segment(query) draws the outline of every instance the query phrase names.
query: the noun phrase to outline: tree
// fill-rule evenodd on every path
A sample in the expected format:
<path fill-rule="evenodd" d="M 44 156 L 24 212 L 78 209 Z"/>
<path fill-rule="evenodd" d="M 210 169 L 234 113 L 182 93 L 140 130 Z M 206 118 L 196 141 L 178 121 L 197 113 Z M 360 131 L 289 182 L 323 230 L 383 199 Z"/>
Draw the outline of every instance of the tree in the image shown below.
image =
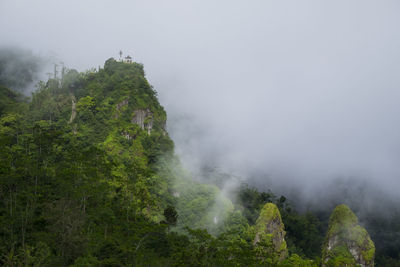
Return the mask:
<path fill-rule="evenodd" d="M 174 206 L 168 205 L 168 206 L 164 211 L 165 222 L 170 226 L 175 226 L 177 221 L 178 216 L 177 211 L 176 211 Z"/>

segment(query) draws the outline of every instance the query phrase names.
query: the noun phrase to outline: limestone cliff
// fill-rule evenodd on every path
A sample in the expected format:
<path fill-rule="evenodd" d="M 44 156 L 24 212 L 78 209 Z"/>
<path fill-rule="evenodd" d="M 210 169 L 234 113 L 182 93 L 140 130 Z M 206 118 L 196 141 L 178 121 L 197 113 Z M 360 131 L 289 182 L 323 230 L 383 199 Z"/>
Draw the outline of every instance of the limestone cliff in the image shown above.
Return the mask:
<path fill-rule="evenodd" d="M 330 218 L 328 230 L 322 253 L 322 266 L 360 266 L 367 267 L 374 266 L 374 259 L 375 249 L 374 244 L 366 230 L 358 224 L 358 219 L 348 206 L 342 204 L 335 208 Z"/>
<path fill-rule="evenodd" d="M 71 92 L 70 96 L 71 94 L 71 115 L 69 120 L 68 123 L 71 124 L 74 120 L 76 116 L 76 99 L 75 97 Z"/>
<path fill-rule="evenodd" d="M 132 119 L 132 123 L 139 125 L 143 130 L 147 130 L 148 134 L 150 134 L 153 127 L 154 118 L 153 117 L 153 113 L 148 109 L 138 109 L 134 111 L 134 115 Z"/>
<path fill-rule="evenodd" d="M 253 244 L 257 246 L 263 246 L 267 248 L 265 252 L 270 255 L 276 256 L 280 260 L 284 259 L 287 255 L 287 247 L 286 242 L 284 238 L 286 233 L 284 230 L 284 225 L 282 221 L 280 213 L 276 205 L 272 203 L 265 204 L 260 213 L 260 215 L 256 222 L 255 229 L 255 236 Z"/>

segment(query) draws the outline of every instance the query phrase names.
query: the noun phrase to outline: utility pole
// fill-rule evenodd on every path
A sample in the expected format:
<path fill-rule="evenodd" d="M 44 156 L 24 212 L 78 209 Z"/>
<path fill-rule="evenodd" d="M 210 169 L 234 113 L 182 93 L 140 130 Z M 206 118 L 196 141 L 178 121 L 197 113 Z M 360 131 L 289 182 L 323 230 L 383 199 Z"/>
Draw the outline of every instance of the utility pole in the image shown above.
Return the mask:
<path fill-rule="evenodd" d="M 63 80 L 66 70 L 66 68 L 63 62 L 60 62 L 61 66 L 62 66 L 61 71 L 61 80 Z"/>
<path fill-rule="evenodd" d="M 57 70 L 57 66 L 58 66 L 55 62 L 54 64 L 54 79 L 58 78 L 57 77 L 57 72 L 58 74 Z"/>

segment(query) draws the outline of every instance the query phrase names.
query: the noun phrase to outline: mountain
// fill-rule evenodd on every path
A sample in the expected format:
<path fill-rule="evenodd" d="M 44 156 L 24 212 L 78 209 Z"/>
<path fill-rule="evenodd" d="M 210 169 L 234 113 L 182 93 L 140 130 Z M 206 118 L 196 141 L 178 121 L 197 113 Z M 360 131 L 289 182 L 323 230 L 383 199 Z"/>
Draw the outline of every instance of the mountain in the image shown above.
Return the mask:
<path fill-rule="evenodd" d="M 158 264 L 171 259 L 175 246 L 189 247 L 185 243 L 190 242 L 186 235 L 177 235 L 176 231 L 183 233 L 186 225 L 196 228 L 205 228 L 214 233 L 218 232 L 221 225 L 215 220 L 221 220 L 234 210 L 232 203 L 220 193 L 216 186 L 195 183 L 185 178 L 185 173 L 174 153 L 174 146 L 166 130 L 166 113 L 158 101 L 156 92 L 149 84 L 145 77 L 142 65 L 134 62 L 129 63 L 108 59 L 103 68 L 80 73 L 74 70 L 63 69 L 61 77 L 55 77 L 39 84 L 30 102 L 4 86 L 0 87 L 1 99 L 0 103 L 1 187 L 0 253 L 4 265 L 31 264 L 35 265 L 65 266 L 81 262 L 105 265 L 119 265 L 147 263 L 151 258 Z M 178 243 L 171 247 L 170 242 Z"/>
<path fill-rule="evenodd" d="M 278 207 L 272 203 L 266 203 L 262 209 L 256 223 L 255 228 L 256 233 L 255 235 L 254 244 L 258 245 L 261 243 L 267 243 L 267 246 L 270 247 L 270 251 L 265 251 L 269 254 L 275 254 L 279 257 L 275 260 L 280 261 L 287 257 L 287 245 L 284 237 L 285 237 L 286 232 L 284 231 L 284 227 Z"/>
<path fill-rule="evenodd" d="M 322 259 L 323 265 L 321 266 L 356 266 L 369 267 L 374 265 L 375 246 L 368 233 L 365 229 L 358 224 L 358 219 L 348 206 L 342 204 L 337 206 L 331 214 L 328 231 L 323 249 Z"/>
<path fill-rule="evenodd" d="M 147 81 L 143 67 L 140 63 L 118 61 L 110 57 L 102 68 L 81 72 L 64 68 L 59 75 L 39 83 L 30 100 L 1 84 L 0 90 L 0 262 L 6 266 L 318 266 L 321 262 L 321 250 L 328 227 L 328 220 L 311 212 L 299 213 L 284 196 L 277 197 L 271 192 L 262 192 L 243 184 L 227 197 L 220 187 L 222 179 L 228 179 L 229 175 L 210 171 L 206 173 L 209 184 L 196 182 L 180 162 L 174 151 L 174 144 L 167 132 L 167 114 L 157 99 L 157 93 Z"/>

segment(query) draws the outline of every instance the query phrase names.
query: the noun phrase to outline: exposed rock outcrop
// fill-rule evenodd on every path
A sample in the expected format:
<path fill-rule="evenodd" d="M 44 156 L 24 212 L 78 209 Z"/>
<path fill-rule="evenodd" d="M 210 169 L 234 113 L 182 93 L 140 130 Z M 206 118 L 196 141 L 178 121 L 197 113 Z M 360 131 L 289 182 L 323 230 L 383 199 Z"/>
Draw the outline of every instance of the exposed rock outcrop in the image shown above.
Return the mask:
<path fill-rule="evenodd" d="M 286 242 L 284 238 L 286 233 L 284 230 L 284 224 L 283 224 L 279 210 L 275 204 L 271 203 L 265 204 L 260 213 L 260 215 L 256 222 L 255 228 L 256 232 L 255 238 L 253 244 L 258 245 L 266 246 L 267 248 L 266 253 L 276 255 L 280 261 L 287 256 L 287 247 Z"/>
<path fill-rule="evenodd" d="M 76 116 L 76 99 L 74 95 L 72 93 L 71 96 L 71 100 L 72 104 L 71 109 L 71 114 L 70 118 L 68 122 L 69 124 L 72 123 Z"/>
<path fill-rule="evenodd" d="M 358 219 L 348 206 L 342 204 L 336 207 L 331 215 L 327 234 L 322 253 L 322 266 L 356 266 L 369 267 L 374 266 L 374 262 L 375 246 L 368 233 L 365 229 L 358 224 Z"/>
<path fill-rule="evenodd" d="M 135 138 L 135 135 L 132 134 L 128 131 L 124 131 L 123 130 L 122 135 L 125 139 L 130 140 Z"/>
<path fill-rule="evenodd" d="M 127 105 L 128 105 L 129 102 L 128 99 L 126 99 L 116 105 L 117 110 L 119 110 L 123 107 Z"/>
<path fill-rule="evenodd" d="M 148 134 L 150 134 L 153 127 L 154 120 L 153 113 L 148 109 L 139 109 L 134 111 L 134 115 L 131 121 L 133 123 L 139 125 L 142 129 L 147 130 Z"/>
<path fill-rule="evenodd" d="M 127 105 L 129 104 L 129 103 L 128 99 L 126 99 L 122 101 L 116 105 L 116 110 L 118 111 L 114 114 L 116 115 L 113 117 L 117 119 L 119 116 L 119 115 L 121 108 L 122 108 Z"/>

